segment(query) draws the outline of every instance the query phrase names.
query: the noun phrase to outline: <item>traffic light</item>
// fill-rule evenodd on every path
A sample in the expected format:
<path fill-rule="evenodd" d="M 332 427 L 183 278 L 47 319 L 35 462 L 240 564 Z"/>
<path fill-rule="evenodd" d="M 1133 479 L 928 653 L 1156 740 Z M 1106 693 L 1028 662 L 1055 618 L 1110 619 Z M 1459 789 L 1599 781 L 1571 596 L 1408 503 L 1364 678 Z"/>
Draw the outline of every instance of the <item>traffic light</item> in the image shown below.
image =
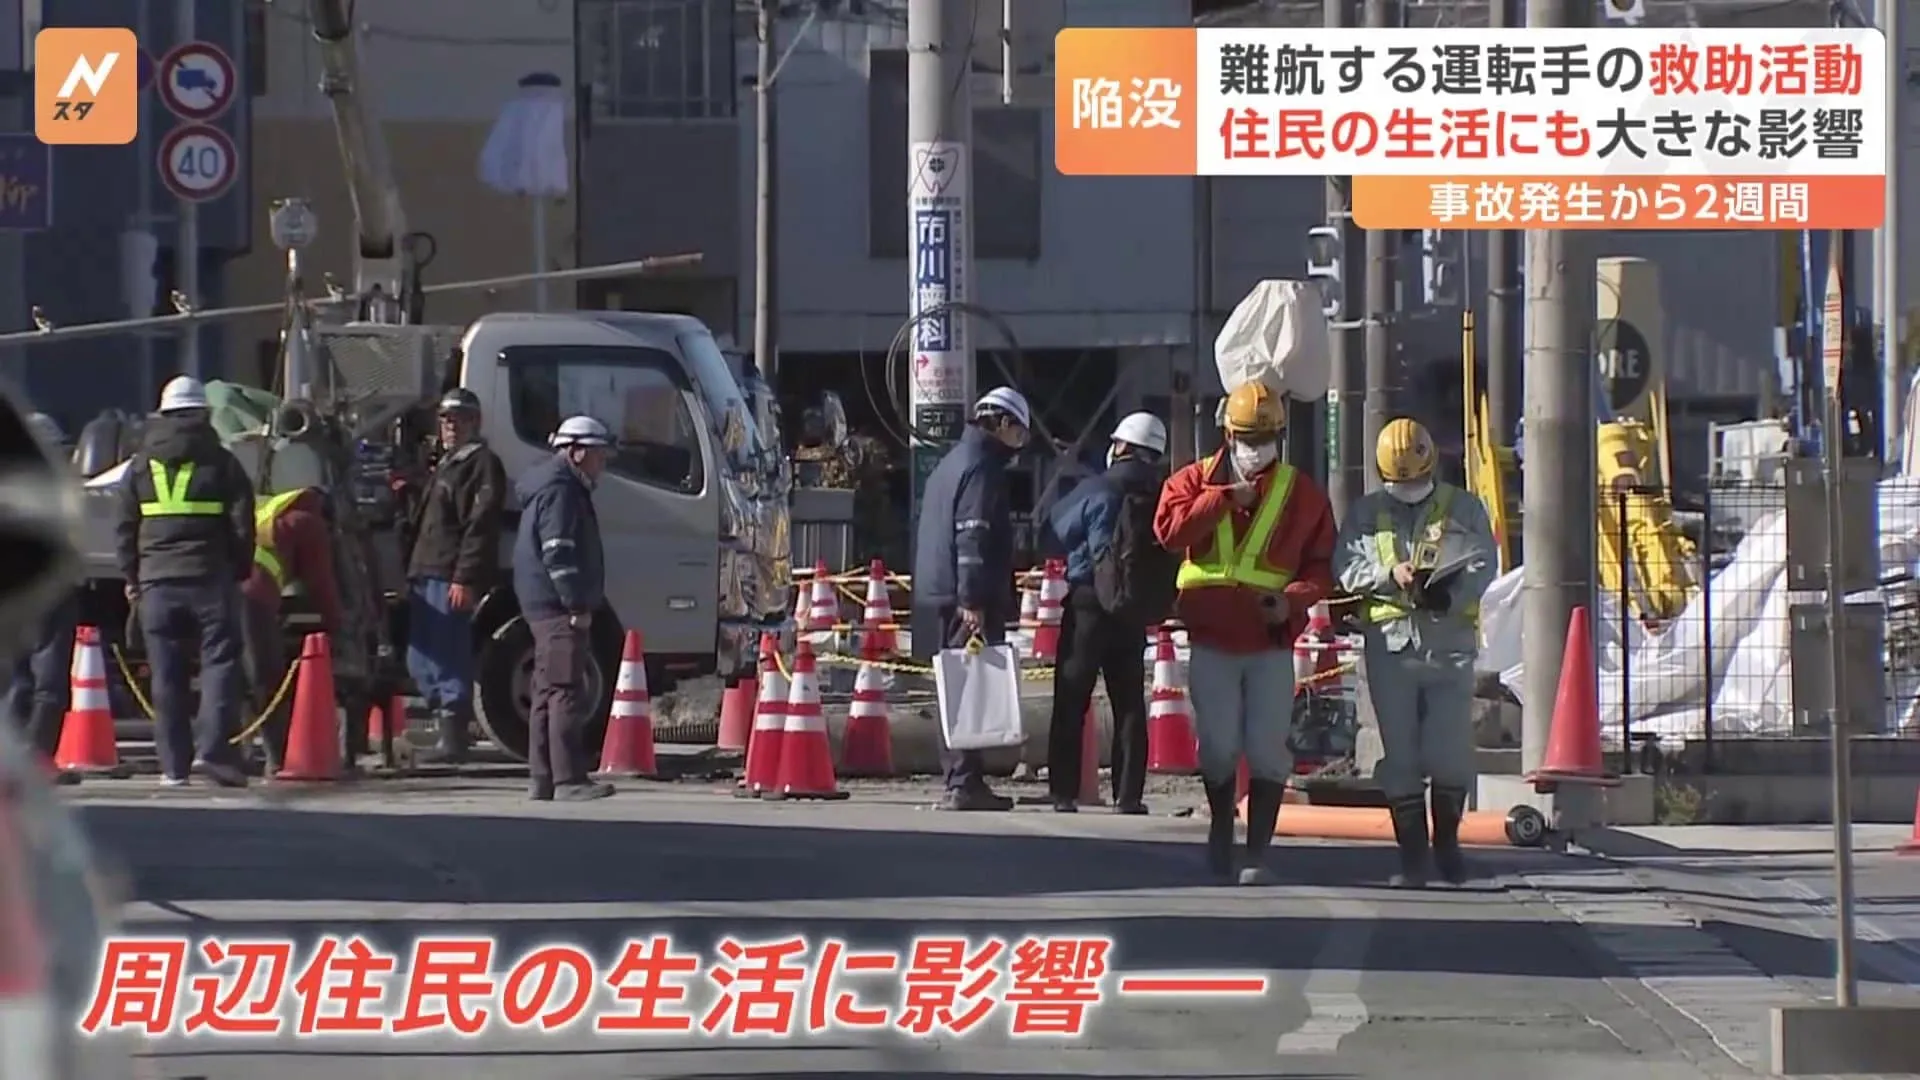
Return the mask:
<path fill-rule="evenodd" d="M 1318 282 L 1323 296 L 1323 311 L 1330 320 L 1339 320 L 1342 316 L 1343 271 L 1344 257 L 1342 230 L 1338 226 L 1323 225 L 1310 228 L 1307 234 L 1307 278 Z"/>

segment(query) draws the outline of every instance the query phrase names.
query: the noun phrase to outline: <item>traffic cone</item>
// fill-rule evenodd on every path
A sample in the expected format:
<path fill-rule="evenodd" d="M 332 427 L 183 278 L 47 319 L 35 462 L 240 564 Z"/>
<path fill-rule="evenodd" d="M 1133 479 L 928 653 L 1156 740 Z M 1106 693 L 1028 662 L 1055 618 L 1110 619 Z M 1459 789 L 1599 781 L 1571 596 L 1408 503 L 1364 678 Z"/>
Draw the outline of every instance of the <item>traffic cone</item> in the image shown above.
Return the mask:
<path fill-rule="evenodd" d="M 742 679 L 723 691 L 716 748 L 723 751 L 746 751 L 749 747 L 758 696 L 758 679 L 756 675 Z"/>
<path fill-rule="evenodd" d="M 881 652 L 875 639 L 869 636 L 864 649 L 865 657 L 856 677 L 841 748 L 841 771 L 848 776 L 885 778 L 893 775 L 890 716 L 883 676 L 877 664 Z"/>
<path fill-rule="evenodd" d="M 882 560 L 875 558 L 870 565 L 868 586 L 862 618 L 863 630 L 863 655 L 874 657 L 886 656 L 899 651 L 885 567 Z M 868 642 L 873 645 L 872 652 L 866 649 Z"/>
<path fill-rule="evenodd" d="M 847 796 L 837 788 L 830 743 L 823 715 L 814 655 L 809 644 L 802 640 L 796 651 L 780 752 L 776 797 L 798 799 L 839 799 Z"/>
<path fill-rule="evenodd" d="M 1033 643 L 1037 634 L 1039 603 L 1039 589 L 1030 583 L 1021 587 L 1020 591 L 1021 599 L 1017 629 L 1009 635 L 1019 652 L 1031 656 Z"/>
<path fill-rule="evenodd" d="M 1185 688 L 1182 684 L 1172 638 L 1168 629 L 1163 626 L 1158 629 L 1148 721 L 1148 772 L 1160 774 L 1191 775 L 1199 772 L 1197 736 Z"/>
<path fill-rule="evenodd" d="M 52 949 L 41 931 L 41 919 L 36 915 L 33 875 L 23 840 L 25 833 L 10 798 L 0 798 L 0 1077 L 56 1077 L 54 1040 L 64 1035 L 55 1019 L 51 980 Z"/>
<path fill-rule="evenodd" d="M 650 699 L 647 687 L 641 633 L 630 629 L 625 634 L 622 659 L 615 687 L 598 774 L 625 777 L 656 778 L 658 774 Z"/>
<path fill-rule="evenodd" d="M 1543 791 L 1558 783 L 1617 786 L 1621 778 L 1605 769 L 1599 728 L 1595 664 L 1587 608 L 1575 607 L 1570 618 L 1548 743 L 1542 765 L 1524 778 Z"/>
<path fill-rule="evenodd" d="M 407 701 L 403 695 L 394 695 L 384 708 L 377 706 L 370 709 L 368 721 L 368 743 L 377 749 L 390 732 L 393 740 L 397 742 L 403 737 L 407 727 L 406 720 Z"/>
<path fill-rule="evenodd" d="M 325 633 L 311 633 L 304 639 L 295 686 L 286 749 L 281 769 L 273 778 L 277 781 L 336 781 L 343 771 L 341 738 L 330 651 L 330 640 Z"/>
<path fill-rule="evenodd" d="M 61 770 L 87 773 L 118 772 L 120 768 L 114 724 L 109 700 L 104 656 L 97 627 L 81 626 L 76 629 L 74 654 L 70 666 L 70 698 L 55 756 L 55 766 Z"/>
<path fill-rule="evenodd" d="M 748 745 L 744 773 L 735 793 L 744 796 L 756 796 L 776 790 L 784 731 L 786 704 L 790 692 L 789 681 L 779 666 L 777 641 L 774 634 L 762 634 L 758 693 L 752 731 Z"/>
<path fill-rule="evenodd" d="M 1064 563 L 1059 560 L 1048 560 L 1044 566 L 1044 572 L 1037 601 L 1037 627 L 1035 631 L 1032 650 L 1033 659 L 1045 662 L 1054 661 L 1058 655 L 1060 628 L 1064 615 L 1064 606 L 1068 590 L 1064 575 Z"/>
<path fill-rule="evenodd" d="M 1327 605 L 1322 602 L 1311 606 L 1308 625 L 1296 639 L 1294 647 L 1294 668 L 1296 688 L 1314 685 L 1313 676 L 1329 667 L 1325 660 L 1333 654 L 1331 623 Z"/>
<path fill-rule="evenodd" d="M 1082 731 L 1080 773 L 1080 788 L 1076 800 L 1079 804 L 1087 806 L 1104 806 L 1100 782 L 1100 762 L 1099 727 L 1094 709 L 1090 704 L 1084 716 Z"/>
<path fill-rule="evenodd" d="M 1896 849 L 1897 854 L 1904 855 L 1911 855 L 1920 854 L 1920 794 L 1916 796 L 1916 807 L 1913 825 L 1909 840 L 1899 845 Z"/>
<path fill-rule="evenodd" d="M 819 644 L 831 638 L 840 615 L 839 604 L 827 565 L 823 560 L 816 563 L 811 585 L 810 600 L 806 623 L 810 643 Z"/>

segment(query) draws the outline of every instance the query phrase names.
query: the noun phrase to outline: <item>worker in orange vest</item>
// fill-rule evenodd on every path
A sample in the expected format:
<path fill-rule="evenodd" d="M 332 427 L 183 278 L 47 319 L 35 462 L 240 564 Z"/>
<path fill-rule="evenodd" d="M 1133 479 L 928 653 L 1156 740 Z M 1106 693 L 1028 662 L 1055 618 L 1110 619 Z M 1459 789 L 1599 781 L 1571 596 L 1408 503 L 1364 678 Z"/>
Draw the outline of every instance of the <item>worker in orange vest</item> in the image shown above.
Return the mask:
<path fill-rule="evenodd" d="M 343 622 L 324 490 L 311 487 L 283 492 L 263 499 L 256 513 L 256 546 L 252 571 L 243 586 L 243 620 L 246 642 L 246 662 L 256 713 L 265 712 L 284 681 L 287 659 L 280 617 L 283 596 L 288 588 L 298 583 L 321 619 L 324 632 L 337 633 Z M 262 729 L 269 778 L 280 770 L 286 746 L 288 711 L 283 707 L 277 709 Z"/>

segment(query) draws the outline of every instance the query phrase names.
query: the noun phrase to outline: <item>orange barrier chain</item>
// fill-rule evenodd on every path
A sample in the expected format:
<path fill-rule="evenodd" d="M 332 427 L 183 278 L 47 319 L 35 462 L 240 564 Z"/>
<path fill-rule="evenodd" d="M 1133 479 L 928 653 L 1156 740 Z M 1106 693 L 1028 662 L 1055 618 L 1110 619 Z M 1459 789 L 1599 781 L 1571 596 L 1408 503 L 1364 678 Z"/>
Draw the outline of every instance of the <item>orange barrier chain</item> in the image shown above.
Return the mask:
<path fill-rule="evenodd" d="M 1275 836 L 1291 838 L 1394 842 L 1390 813 L 1383 807 L 1322 806 L 1291 803 L 1282 808 L 1275 830 Z M 1508 811 L 1469 811 L 1463 817 L 1460 828 L 1460 840 L 1463 845 L 1481 847 L 1541 847 L 1546 841 L 1545 819 L 1533 807 L 1517 806 Z M 1240 812 L 1244 821 L 1246 812 L 1243 800 Z"/>

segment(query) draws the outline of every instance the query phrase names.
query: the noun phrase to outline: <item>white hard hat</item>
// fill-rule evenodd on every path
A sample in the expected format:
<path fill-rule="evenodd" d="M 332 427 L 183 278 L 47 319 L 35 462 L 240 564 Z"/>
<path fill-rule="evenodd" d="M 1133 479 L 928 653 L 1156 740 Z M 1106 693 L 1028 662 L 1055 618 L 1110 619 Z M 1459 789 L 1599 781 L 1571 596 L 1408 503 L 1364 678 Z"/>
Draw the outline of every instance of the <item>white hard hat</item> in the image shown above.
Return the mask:
<path fill-rule="evenodd" d="M 1008 414 L 1023 427 L 1031 427 L 1031 410 L 1026 398 L 1017 391 L 1009 387 L 996 387 L 985 394 L 976 402 L 973 412 L 977 416 L 989 410 L 996 410 Z"/>
<path fill-rule="evenodd" d="M 204 384 L 191 376 L 181 375 L 169 381 L 162 390 L 158 404 L 158 412 L 165 413 L 183 410 L 206 409 L 209 405 Z"/>
<path fill-rule="evenodd" d="M 46 442 L 57 445 L 64 442 L 65 436 L 59 424 L 50 416 L 42 412 L 34 412 L 27 419 L 28 426 L 36 435 Z"/>
<path fill-rule="evenodd" d="M 1166 426 L 1160 419 L 1147 412 L 1135 412 L 1121 419 L 1112 432 L 1111 439 L 1141 447 L 1159 454 L 1166 453 L 1168 438 Z"/>
<path fill-rule="evenodd" d="M 568 418 L 561 423 L 548 442 L 555 450 L 574 446 L 603 447 L 611 445 L 612 437 L 608 428 L 600 421 L 590 416 L 578 415 Z"/>

